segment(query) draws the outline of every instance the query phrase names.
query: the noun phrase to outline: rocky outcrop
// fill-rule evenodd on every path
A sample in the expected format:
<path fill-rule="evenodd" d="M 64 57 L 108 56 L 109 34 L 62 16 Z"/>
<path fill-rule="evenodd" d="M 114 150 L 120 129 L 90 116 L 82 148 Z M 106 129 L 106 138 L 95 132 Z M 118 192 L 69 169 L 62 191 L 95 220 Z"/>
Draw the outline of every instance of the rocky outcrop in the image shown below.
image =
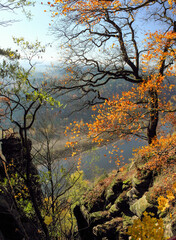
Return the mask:
<path fill-rule="evenodd" d="M 8 168 L 8 172 L 9 176 L 17 173 L 18 175 L 24 177 L 27 173 L 28 170 L 30 175 L 30 179 L 33 189 L 34 194 L 35 192 L 35 196 L 39 204 L 43 204 L 41 202 L 42 198 L 42 194 L 41 187 L 39 183 L 39 175 L 37 169 L 34 165 L 32 161 L 31 154 L 29 160 L 27 156 L 26 158 L 25 150 L 26 151 L 22 145 L 21 139 L 19 137 L 12 135 L 11 135 L 7 138 L 5 138 L 1 140 L 2 144 L 1 146 L 2 152 L 6 160 L 6 165 Z M 28 139 L 28 143 L 27 141 L 29 155 L 31 151 L 32 146 L 32 142 Z M 5 170 L 0 170 L 1 173 L 2 171 L 2 177 L 4 176 L 3 171 Z"/>
<path fill-rule="evenodd" d="M 27 163 L 28 159 L 26 159 L 23 146 L 19 137 L 12 135 L 1 140 L 2 144 L 2 152 L 4 156 L 0 156 L 0 239 L 9 240 L 15 240 L 30 239 L 37 240 L 42 239 L 41 235 L 38 231 L 39 228 L 37 220 L 34 218 L 28 218 L 18 204 L 14 198 L 14 191 L 18 198 L 18 191 L 21 192 L 25 189 L 19 189 L 23 188 L 23 184 L 14 183 L 13 188 L 8 179 L 14 179 L 14 176 L 17 176 L 15 181 L 19 181 L 20 177 L 22 182 L 24 176 L 25 178 Z M 39 204 L 42 197 L 42 191 L 38 181 L 38 172 L 31 160 L 29 163 L 29 169 L 34 192 Z M 29 151 L 31 151 L 32 142 L 28 140 Z M 29 200 L 30 202 L 30 197 L 27 193 L 25 201 Z"/>
<path fill-rule="evenodd" d="M 75 207 L 74 213 L 77 220 L 80 236 L 82 240 L 102 240 L 126 240 L 130 237 L 126 234 L 128 226 L 133 225 L 133 220 L 141 217 L 145 211 L 154 213 L 155 217 L 159 217 L 160 213 L 157 207 L 157 202 L 150 199 L 150 191 L 154 185 L 154 181 L 158 176 L 151 170 L 144 170 L 134 167 L 128 166 L 124 172 L 117 171 L 110 174 L 103 179 L 98 181 L 92 189 L 85 194 L 80 205 Z M 168 223 L 169 235 L 171 236 L 175 235 L 174 224 L 174 218 Z"/>

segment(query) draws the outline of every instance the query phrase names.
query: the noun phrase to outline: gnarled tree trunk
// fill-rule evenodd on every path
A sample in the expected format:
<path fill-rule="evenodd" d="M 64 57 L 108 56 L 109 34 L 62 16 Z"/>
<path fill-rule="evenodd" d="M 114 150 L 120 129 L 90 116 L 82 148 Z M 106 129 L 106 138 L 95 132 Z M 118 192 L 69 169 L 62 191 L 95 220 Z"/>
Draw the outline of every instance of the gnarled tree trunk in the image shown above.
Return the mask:
<path fill-rule="evenodd" d="M 149 124 L 147 130 L 148 143 L 151 144 L 154 138 L 155 139 L 157 136 L 157 131 L 156 133 L 159 118 L 158 103 L 158 94 L 156 89 L 152 89 L 149 91 L 150 101 L 150 109 L 151 107 L 150 116 Z"/>

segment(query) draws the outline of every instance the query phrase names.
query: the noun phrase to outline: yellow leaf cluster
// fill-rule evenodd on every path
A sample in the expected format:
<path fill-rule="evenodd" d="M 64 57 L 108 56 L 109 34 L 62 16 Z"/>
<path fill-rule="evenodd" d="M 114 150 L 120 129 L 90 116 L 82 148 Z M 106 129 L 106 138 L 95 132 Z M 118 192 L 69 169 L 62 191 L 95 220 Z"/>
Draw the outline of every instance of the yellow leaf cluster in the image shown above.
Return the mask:
<path fill-rule="evenodd" d="M 157 199 L 158 203 L 158 209 L 163 212 L 164 211 L 168 208 L 170 207 L 170 203 L 174 200 L 175 201 L 174 191 L 176 194 L 176 187 L 175 189 L 176 185 L 176 181 L 172 186 L 172 189 L 167 191 L 166 193 L 167 193 L 166 197 L 162 196 L 161 196 Z"/>
<path fill-rule="evenodd" d="M 45 216 L 44 221 L 46 225 L 50 225 L 52 222 L 52 217 L 50 216 Z"/>
<path fill-rule="evenodd" d="M 158 199 L 158 209 L 161 211 L 165 211 L 168 207 L 169 209 L 169 200 L 166 198 L 162 196 L 161 195 Z"/>
<path fill-rule="evenodd" d="M 165 239 L 164 234 L 164 230 L 163 221 L 162 219 L 158 219 L 154 217 L 150 214 L 146 212 L 144 212 L 142 220 L 139 219 L 135 220 L 134 219 L 133 225 L 128 228 L 128 230 L 127 234 L 131 236 L 133 239 L 138 240 L 159 240 L 163 240 Z"/>

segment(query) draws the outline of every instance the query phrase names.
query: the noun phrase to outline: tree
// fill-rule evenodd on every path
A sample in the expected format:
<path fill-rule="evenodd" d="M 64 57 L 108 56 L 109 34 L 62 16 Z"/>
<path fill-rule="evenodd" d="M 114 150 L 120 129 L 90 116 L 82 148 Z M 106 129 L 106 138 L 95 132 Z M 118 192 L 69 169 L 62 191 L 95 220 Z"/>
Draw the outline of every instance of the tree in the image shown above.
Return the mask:
<path fill-rule="evenodd" d="M 31 143 L 28 137 L 28 131 L 32 126 L 35 120 L 37 112 L 42 105 L 47 101 L 49 96 L 47 94 L 44 90 L 40 91 L 41 87 L 41 82 L 35 83 L 31 78 L 31 72 L 34 67 L 32 63 L 32 58 L 38 54 L 43 51 L 43 48 L 38 42 L 37 40 L 35 44 L 30 44 L 29 42 L 25 42 L 23 38 L 19 39 L 14 39 L 18 45 L 22 46 L 23 53 L 29 62 L 29 69 L 27 70 L 19 64 L 18 59 L 10 60 L 8 61 L 4 60 L 0 67 L 1 69 L 1 81 L 0 92 L 1 108 L 2 112 L 1 117 L 1 129 L 8 128 L 12 125 L 18 129 L 22 147 L 22 159 L 21 161 L 24 168 L 17 168 L 14 162 L 14 168 L 18 177 L 22 179 L 25 186 L 29 195 L 30 200 L 34 209 L 36 217 L 40 223 L 42 229 L 46 236 L 46 239 L 49 239 L 49 235 L 48 230 L 41 213 L 41 207 L 40 205 L 41 201 L 38 201 L 36 195 L 36 187 L 38 181 L 37 176 L 33 176 L 32 171 L 33 166 L 31 153 Z M 28 51 L 30 51 L 31 55 L 28 55 Z"/>
<path fill-rule="evenodd" d="M 40 173 L 43 192 L 44 197 L 43 206 L 43 210 L 45 218 L 45 221 L 48 227 L 50 233 L 51 239 L 58 239 L 58 237 L 61 239 L 74 239 L 74 235 L 76 234 L 76 220 L 73 215 L 73 209 L 80 200 L 80 198 L 88 186 L 88 181 L 83 179 L 83 172 L 77 170 L 77 166 L 74 161 L 70 162 L 66 161 L 63 162 L 63 160 L 58 152 L 60 145 L 59 132 L 54 122 L 58 120 L 58 115 L 54 116 L 53 112 L 45 111 L 44 117 L 41 116 L 39 121 L 34 125 L 38 129 L 36 135 L 34 138 L 34 146 L 35 146 L 33 151 L 34 161 L 40 165 Z"/>
<path fill-rule="evenodd" d="M 13 116 L 14 113 L 20 105 L 22 107 L 19 96 L 17 96 L 21 89 L 26 84 L 25 88 L 30 82 L 28 78 L 33 67 L 31 60 L 36 55 L 37 55 L 39 50 L 37 48 L 41 47 L 43 52 L 43 49 L 37 41 L 35 47 L 25 42 L 23 38 L 19 39 L 13 39 L 16 41 L 17 45 L 23 45 L 23 52 L 31 47 L 32 47 L 34 51 L 31 50 L 32 55 L 28 57 L 30 67 L 27 71 L 22 67 L 20 65 L 18 61 L 21 57 L 17 50 L 13 52 L 10 48 L 6 49 L 0 48 L 0 56 L 4 57 L 0 65 L 0 76 L 2 81 L 1 84 L 1 90 L 0 94 L 1 98 L 1 104 L 6 104 L 9 106 L 1 109 L 1 118 L 6 117 L 6 110 L 9 109 L 9 116 L 10 120 L 18 125 L 17 122 L 14 121 Z M 34 1 L 18 0 L 16 1 L 3 1 L 0 5 L 0 11 L 9 11 L 13 13 L 19 9 L 23 11 L 26 17 L 30 17 L 30 12 L 26 12 L 26 7 L 30 6 L 34 6 Z M 18 20 L 1 20 L 0 25 L 2 27 L 6 27 Z M 24 99 L 24 95 L 28 92 L 24 90 L 22 99 Z M 26 111 L 25 117 L 27 117 L 27 114 L 32 106 Z M 11 107 L 11 100 L 15 105 Z"/>
<path fill-rule="evenodd" d="M 0 7 L 0 11 L 11 11 L 9 12 L 13 13 L 17 12 L 18 9 L 22 10 L 22 11 L 29 19 L 31 16 L 30 11 L 29 13 L 26 9 L 26 7 L 30 6 L 34 6 L 35 2 L 33 1 L 19 0 L 9 1 L 11 0 L 6 1 L 2 0 L 4 1 L 1 1 Z M 8 20 L 9 19 L 3 20 L 5 19 L 1 20 L 0 21 L 0 25 L 3 27 L 5 27 L 19 20 L 12 19 Z"/>
<path fill-rule="evenodd" d="M 10 49 L 1 49 L 0 53 L 3 57 L 0 67 L 0 75 L 1 81 L 0 85 L 1 123 L 1 129 L 8 128 L 12 126 L 19 131 L 19 144 L 23 149 L 16 149 L 20 151 L 20 162 L 19 166 L 15 165 L 18 163 L 10 164 L 6 161 L 1 159 L 4 164 L 4 169 L 6 169 L 6 176 L 13 191 L 9 191 L 9 194 L 12 193 L 12 197 L 17 208 L 15 210 L 20 211 L 21 205 L 27 198 L 31 211 L 34 212 L 35 218 L 39 224 L 42 232 L 46 239 L 50 239 L 48 228 L 44 220 L 42 213 L 42 208 L 41 204 L 42 200 L 42 196 L 37 196 L 36 191 L 39 185 L 38 180 L 38 173 L 32 162 L 33 160 L 31 153 L 31 142 L 28 137 L 28 131 L 33 126 L 37 113 L 41 106 L 49 102 L 52 106 L 56 104 L 60 106 L 60 102 L 56 101 L 48 92 L 46 88 L 47 83 L 42 82 L 33 78 L 32 73 L 35 64 L 32 59 L 45 51 L 45 50 L 37 40 L 33 45 L 27 41 L 25 42 L 23 38 L 17 39 L 14 38 L 15 43 L 21 48 L 20 55 L 17 51 L 13 51 Z M 23 11 L 26 11 L 24 7 L 32 4 L 32 2 L 23 0 L 17 1 L 7 1 L 1 4 L 0 5 L 0 10 L 6 10 L 13 11 L 21 7 Z M 15 198 L 15 194 L 19 192 L 19 191 L 24 188 L 27 194 L 23 199 L 22 195 L 18 204 Z M 19 59 L 22 60 L 27 60 L 28 64 L 28 69 L 20 65 Z M 1 26 L 6 26 L 14 21 L 12 20 L 0 22 Z M 12 167 L 13 171 L 8 174 L 7 169 Z M 15 180 L 18 182 L 19 186 L 15 184 Z M 13 163 L 13 158 L 9 160 Z M 4 179 L 4 184 L 6 183 L 6 179 Z M 28 240 L 31 237 L 26 236 Z M 28 13 L 24 13 L 29 17 Z M 14 183 L 14 187 L 12 183 Z"/>
<path fill-rule="evenodd" d="M 31 14 L 29 10 L 28 12 L 25 7 L 34 6 L 34 2 L 33 1 L 19 0 L 9 1 L 11 0 L 6 1 L 2 0 L 0 4 L 0 12 L 7 11 L 11 12 L 13 14 L 20 10 L 24 13 L 26 17 L 30 19 L 31 18 Z M 3 56 L 8 57 L 13 59 L 15 58 L 19 58 L 19 54 L 16 54 L 18 53 L 13 51 L 9 48 L 10 49 L 2 49 L 0 46 L 0 56 Z M 1 21 L 0 19 L 0 26 L 3 27 L 7 27 L 12 24 L 18 21 L 19 20 L 13 19 L 5 19 L 7 20 L 2 19 Z"/>
<path fill-rule="evenodd" d="M 89 0 L 85 1 L 67 0 L 59 1 L 47 2 L 52 7 L 53 17 L 60 16 L 58 23 L 56 21 L 55 32 L 62 40 L 62 46 L 65 51 L 65 61 L 68 73 L 62 81 L 56 82 L 54 88 L 66 92 L 75 91 L 79 92 L 78 99 L 86 99 L 84 103 L 84 107 L 101 103 L 98 115 L 92 124 L 88 125 L 90 134 L 98 141 L 103 141 L 105 132 L 111 135 L 115 134 L 122 137 L 131 136 L 136 136 L 147 140 L 150 145 L 157 136 L 157 129 L 159 121 L 159 116 L 164 117 L 167 112 L 175 113 L 176 109 L 167 95 L 165 100 L 163 94 L 168 94 L 168 90 L 172 90 L 174 86 L 175 67 L 174 63 L 175 59 L 175 38 L 176 34 L 175 29 L 175 1 L 150 1 L 146 0 L 136 1 L 97 1 Z M 132 87 L 130 91 L 108 98 L 102 94 L 102 87 L 112 82 L 118 83 L 123 81 L 125 85 L 130 83 Z"/>

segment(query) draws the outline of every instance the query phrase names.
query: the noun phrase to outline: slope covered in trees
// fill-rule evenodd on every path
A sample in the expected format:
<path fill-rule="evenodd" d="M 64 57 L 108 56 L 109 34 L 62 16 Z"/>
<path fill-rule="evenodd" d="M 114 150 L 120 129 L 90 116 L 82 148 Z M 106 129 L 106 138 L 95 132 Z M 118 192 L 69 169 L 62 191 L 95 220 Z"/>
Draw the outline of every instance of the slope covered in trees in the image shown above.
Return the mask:
<path fill-rule="evenodd" d="M 1 180 L 0 205 L 2 209 L 1 216 L 7 211 L 6 227 L 10 218 L 13 224 L 11 239 L 31 239 L 31 232 L 33 240 L 42 239 L 86 239 L 90 234 L 93 239 L 109 238 L 126 239 L 128 234 L 135 238 L 140 238 L 138 228 L 146 226 L 141 234 L 145 234 L 145 239 L 151 239 L 146 233 L 151 224 L 155 223 L 154 232 L 157 238 L 158 225 L 162 239 L 170 237 L 174 234 L 175 212 L 175 184 L 176 180 L 175 169 L 175 115 L 176 111 L 175 102 L 175 41 L 176 37 L 175 10 L 175 1 L 160 0 L 154 1 L 147 0 L 131 1 L 57 0 L 45 3 L 52 12 L 54 33 L 63 42 L 60 50 L 65 61 L 65 69 L 62 77 L 45 76 L 42 81 L 36 81 L 32 74 L 34 66 L 32 59 L 46 50 L 37 40 L 33 45 L 22 38 L 13 38 L 17 45 L 21 49 L 20 54 L 10 49 L 1 49 L 2 61 L 0 67 L 0 84 L 1 124 L 2 128 L 14 127 L 18 130 L 18 134 L 9 130 L 2 142 L 2 148 L 5 158 L 2 157 L 0 166 Z M 120 169 L 118 174 L 114 172 L 89 191 L 85 192 L 91 184 L 83 178 L 83 174 L 80 170 L 81 160 L 74 151 L 74 147 L 80 143 L 83 133 L 86 140 L 98 144 L 107 144 L 115 139 L 123 139 L 130 140 L 134 138 L 145 139 L 148 145 L 136 150 L 136 156 L 132 165 Z M 57 141 L 57 128 L 51 120 L 47 125 L 38 114 L 43 107 L 54 108 L 58 118 L 61 110 L 67 112 L 67 106 L 61 103 L 65 96 L 72 102 L 71 111 L 78 113 L 83 109 L 93 106 L 90 112 L 95 112 L 91 120 L 85 115 L 83 120 L 71 122 L 61 130 L 72 137 L 67 143 L 78 162 L 78 166 L 66 160 L 60 162 L 54 147 Z M 8 1 L 0 6 L 0 10 L 14 11 L 18 8 L 22 10 L 32 2 L 21 1 Z M 29 139 L 29 130 L 35 131 L 37 147 Z M 118 147 L 114 144 L 111 154 L 115 153 L 115 162 L 119 162 Z M 29 68 L 27 69 L 20 65 L 20 58 L 27 59 Z M 0 225 L 0 234 L 9 238 L 8 232 Z M 145 211 L 154 213 L 157 219 L 149 215 Z M 73 212 L 79 221 L 77 227 Z M 105 233 L 107 226 L 111 226 L 110 231 Z M 118 231 L 114 232 L 115 227 Z"/>

